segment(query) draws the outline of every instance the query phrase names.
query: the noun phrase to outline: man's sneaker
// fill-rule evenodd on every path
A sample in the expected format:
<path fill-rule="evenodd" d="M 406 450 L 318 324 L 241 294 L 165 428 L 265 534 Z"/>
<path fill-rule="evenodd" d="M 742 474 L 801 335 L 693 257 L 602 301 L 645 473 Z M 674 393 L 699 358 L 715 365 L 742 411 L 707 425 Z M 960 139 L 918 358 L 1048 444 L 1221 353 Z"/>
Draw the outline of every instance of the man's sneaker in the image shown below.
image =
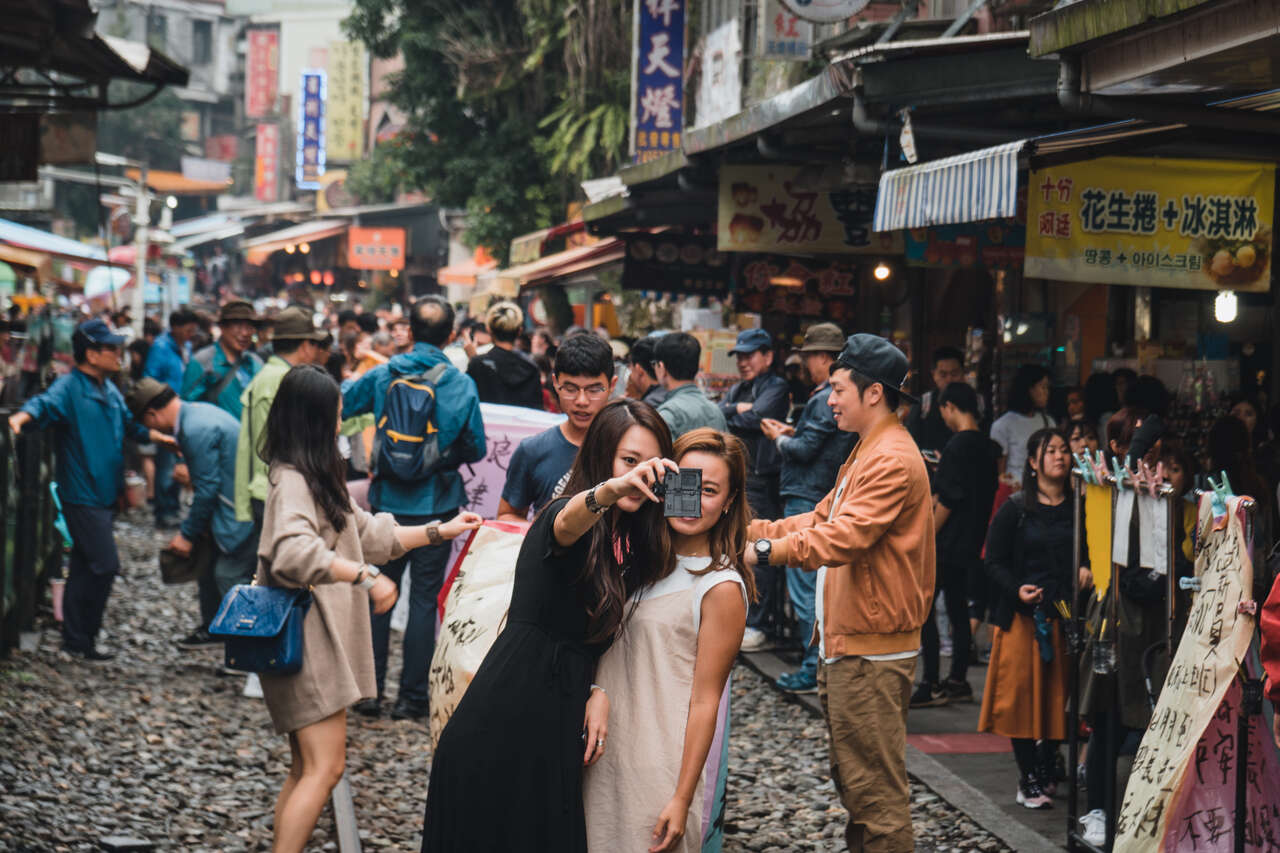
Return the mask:
<path fill-rule="evenodd" d="M 945 679 L 941 684 L 941 688 L 947 695 L 949 702 L 955 703 L 968 702 L 974 701 L 974 696 L 972 688 L 968 682 L 949 679 Z"/>
<path fill-rule="evenodd" d="M 177 645 L 183 649 L 195 649 L 207 646 L 221 644 L 222 640 L 214 637 L 204 628 L 198 628 L 187 636 L 177 641 Z"/>
<path fill-rule="evenodd" d="M 1043 809 L 1052 807 L 1052 800 L 1041 788 L 1034 776 L 1027 775 L 1022 777 L 1017 789 L 1016 803 L 1028 809 Z"/>
<path fill-rule="evenodd" d="M 763 631 L 750 627 L 746 627 L 740 649 L 744 652 L 762 651 L 771 646 L 768 636 Z"/>
<path fill-rule="evenodd" d="M 1085 842 L 1096 847 L 1101 847 L 1105 844 L 1106 828 L 1106 816 L 1104 811 L 1100 809 L 1094 809 L 1078 819 L 1082 829 L 1082 837 Z"/>
<path fill-rule="evenodd" d="M 77 649 L 63 645 L 61 652 L 65 659 L 75 660 L 84 662 L 95 663 L 111 661 L 115 658 L 115 654 L 95 648 L 91 648 L 87 650 Z"/>
<path fill-rule="evenodd" d="M 786 692 L 798 694 L 812 694 L 817 693 L 817 687 L 816 672 L 806 669 L 801 669 L 796 671 L 781 674 L 775 682 L 778 687 Z"/>
<path fill-rule="evenodd" d="M 939 685 L 922 682 L 918 686 L 910 698 L 909 708 L 939 707 L 948 704 L 949 700 L 947 692 Z"/>
<path fill-rule="evenodd" d="M 364 698 L 357 702 L 352 706 L 353 710 L 363 716 L 374 718 L 380 717 L 382 712 L 382 706 L 381 699 L 377 698 Z"/>

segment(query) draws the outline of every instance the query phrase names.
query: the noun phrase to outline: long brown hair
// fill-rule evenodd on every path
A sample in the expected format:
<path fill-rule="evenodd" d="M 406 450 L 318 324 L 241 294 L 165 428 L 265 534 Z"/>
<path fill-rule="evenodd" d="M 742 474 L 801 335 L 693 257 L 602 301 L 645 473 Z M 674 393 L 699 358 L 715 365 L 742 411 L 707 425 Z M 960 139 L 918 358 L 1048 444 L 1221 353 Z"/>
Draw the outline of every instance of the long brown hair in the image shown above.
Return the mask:
<path fill-rule="evenodd" d="M 748 540 L 747 532 L 751 516 L 745 492 L 745 482 L 747 474 L 747 451 L 742 441 L 734 435 L 720 432 L 710 428 L 699 428 L 685 433 L 675 442 L 673 459 L 678 463 L 688 453 L 701 452 L 718 457 L 724 461 L 731 477 L 728 486 L 730 496 L 724 512 L 707 533 L 711 562 L 705 572 L 731 566 L 743 579 L 750 601 L 758 600 L 753 572 L 744 563 L 743 556 Z"/>
<path fill-rule="evenodd" d="M 579 579 L 588 585 L 588 642 L 599 642 L 614 636 L 624 620 L 626 604 L 634 592 L 668 575 L 674 569 L 674 550 L 661 505 L 647 501 L 637 510 L 628 514 L 615 507 L 606 511 L 604 519 L 592 529 L 588 555 Z M 646 428 L 658 441 L 660 456 L 671 458 L 672 442 L 668 426 L 652 407 L 639 401 L 624 398 L 609 403 L 598 412 L 587 432 L 574 462 L 563 494 L 573 496 L 613 477 L 613 463 L 618 447 L 627 431 L 634 426 Z"/>

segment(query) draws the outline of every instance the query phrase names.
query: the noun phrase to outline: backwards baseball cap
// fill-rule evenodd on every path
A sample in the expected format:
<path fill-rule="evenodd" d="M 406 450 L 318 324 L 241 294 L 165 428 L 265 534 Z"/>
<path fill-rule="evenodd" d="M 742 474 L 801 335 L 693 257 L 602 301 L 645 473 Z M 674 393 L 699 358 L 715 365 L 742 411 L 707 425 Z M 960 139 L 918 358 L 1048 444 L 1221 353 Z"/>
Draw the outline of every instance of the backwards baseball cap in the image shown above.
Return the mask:
<path fill-rule="evenodd" d="M 140 380 L 129 392 L 126 396 L 126 403 L 135 420 L 140 420 L 147 410 L 151 408 L 160 397 L 171 390 L 170 386 L 153 378 L 147 377 Z"/>
<path fill-rule="evenodd" d="M 123 346 L 126 338 L 114 332 L 104 320 L 96 318 L 83 323 L 75 330 L 86 339 L 89 346 L 94 347 L 112 346 L 119 347 Z"/>
<path fill-rule="evenodd" d="M 312 315 L 303 308 L 295 306 L 284 309 L 274 318 L 274 330 L 273 339 L 278 340 L 309 340 L 327 347 L 332 341 L 332 337 L 326 330 L 318 329 L 314 326 Z"/>
<path fill-rule="evenodd" d="M 729 352 L 733 354 L 748 354 L 763 350 L 772 350 L 773 342 L 770 334 L 764 329 L 753 328 L 742 331 L 737 337 L 735 345 Z"/>
<path fill-rule="evenodd" d="M 909 362 L 904 353 L 886 339 L 873 334 L 859 333 L 848 337 L 844 347 L 837 359 L 836 365 L 853 371 L 872 381 L 897 391 L 910 401 L 915 403 L 916 399 L 902 389 L 909 371 Z"/>

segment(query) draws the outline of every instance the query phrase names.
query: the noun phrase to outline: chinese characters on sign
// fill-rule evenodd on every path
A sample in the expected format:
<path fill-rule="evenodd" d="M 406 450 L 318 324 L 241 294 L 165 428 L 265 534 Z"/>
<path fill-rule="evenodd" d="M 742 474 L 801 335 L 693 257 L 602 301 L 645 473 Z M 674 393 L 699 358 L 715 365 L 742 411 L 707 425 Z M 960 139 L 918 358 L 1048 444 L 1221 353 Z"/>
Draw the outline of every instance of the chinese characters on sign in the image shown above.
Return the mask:
<path fill-rule="evenodd" d="M 269 202 L 278 200 L 279 147 L 280 137 L 278 125 L 271 123 L 259 123 L 256 128 L 256 139 L 254 195 L 258 201 Z"/>
<path fill-rule="evenodd" d="M 320 189 L 318 181 L 325 171 L 326 156 L 325 139 L 325 114 L 327 94 L 326 71 L 306 68 L 302 73 L 299 94 L 299 113 L 297 122 L 296 169 L 296 182 L 299 189 Z"/>
<path fill-rule="evenodd" d="M 345 162 L 360 160 L 364 147 L 364 103 L 365 53 L 361 44 L 349 42 L 334 42 L 329 45 L 325 126 L 326 136 L 326 160 Z"/>
<path fill-rule="evenodd" d="M 718 248 L 722 251 L 756 252 L 763 251 L 787 254 L 836 253 L 900 253 L 904 249 L 901 232 L 874 233 L 871 229 L 877 190 L 876 185 L 854 186 L 828 192 L 812 189 L 804 178 L 804 168 L 791 166 L 726 166 L 721 169 L 718 209 Z"/>
<path fill-rule="evenodd" d="M 698 293 L 716 295 L 728 294 L 729 287 L 729 273 L 728 256 L 717 250 L 713 240 L 691 237 L 646 234 L 628 238 L 622 278 L 623 289 L 675 293 Z"/>
<path fill-rule="evenodd" d="M 784 256 L 765 256 L 752 259 L 744 265 L 737 279 L 740 302 L 746 310 L 762 314 L 775 313 L 798 317 L 822 318 L 839 324 L 849 321 L 856 293 L 857 267 L 854 262 L 828 259 L 797 259 Z"/>
<path fill-rule="evenodd" d="M 945 268 L 964 268 L 978 266 L 993 269 L 1013 270 L 1022 268 L 1024 261 L 1025 225 L 1018 220 L 1009 219 L 962 225 L 948 225 L 906 230 L 905 235 L 906 262 L 910 266 Z"/>
<path fill-rule="evenodd" d="M 274 113 L 278 85 L 279 33 L 275 28 L 250 28 L 247 34 L 248 44 L 245 77 L 245 113 L 247 118 L 262 118 Z"/>
<path fill-rule="evenodd" d="M 765 6 L 765 14 L 759 27 L 758 57 L 762 59 L 792 61 L 805 61 L 809 60 L 813 35 L 813 25 L 782 5 L 781 0 L 768 0 Z"/>
<path fill-rule="evenodd" d="M 647 162 L 668 151 L 678 149 L 683 128 L 683 75 L 685 19 L 684 0 L 641 0 L 637 9 L 639 19 L 637 51 L 634 66 L 635 84 L 634 149 L 637 162 Z"/>
<path fill-rule="evenodd" d="M 1269 288 L 1274 198 L 1274 166 L 1233 162 L 1130 158 L 1115 157 L 1031 171 L 1025 275 L 1071 281 L 1210 289 L 1263 290 Z"/>
<path fill-rule="evenodd" d="M 369 228 L 353 227 L 348 230 L 348 267 L 353 269 L 378 270 L 404 269 L 405 265 L 405 229 L 392 227 L 384 228 Z"/>
<path fill-rule="evenodd" d="M 1115 853 L 1160 850 L 1231 851 L 1237 765 L 1236 716 L 1241 700 L 1236 676 L 1247 659 L 1255 625 L 1254 617 L 1238 609 L 1252 595 L 1253 569 L 1244 530 L 1244 511 L 1239 498 L 1230 498 L 1224 526 L 1215 525 L 1211 496 L 1202 498 L 1197 524 L 1195 570 L 1201 586 L 1193 599 L 1186 628 L 1160 692 L 1158 702 L 1136 754 L 1116 826 Z M 1246 836 L 1249 849 L 1273 849 L 1277 844 L 1275 815 L 1280 801 L 1274 748 L 1261 739 L 1269 734 L 1263 717 L 1250 720 L 1251 738 Z"/>

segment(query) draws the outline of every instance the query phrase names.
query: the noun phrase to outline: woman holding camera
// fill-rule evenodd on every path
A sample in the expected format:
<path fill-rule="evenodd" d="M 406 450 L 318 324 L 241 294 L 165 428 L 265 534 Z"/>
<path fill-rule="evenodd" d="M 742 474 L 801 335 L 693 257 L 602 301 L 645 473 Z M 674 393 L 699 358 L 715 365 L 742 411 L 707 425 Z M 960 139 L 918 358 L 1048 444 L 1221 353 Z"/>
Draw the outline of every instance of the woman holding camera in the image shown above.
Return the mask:
<path fill-rule="evenodd" d="M 649 405 L 625 398 L 606 405 L 592 421 L 575 460 L 564 495 L 546 506 L 528 531 L 517 560 L 513 593 L 506 623 L 442 733 L 433 758 L 425 816 L 423 853 L 473 851 L 585 853 L 587 846 L 582 797 L 582 768 L 606 753 L 609 697 L 592 684 L 599 656 L 620 633 L 633 594 L 671 573 L 674 563 L 671 539 L 654 486 L 672 469 L 670 433 L 660 416 Z M 501 814 L 494 814 L 495 796 L 501 799 Z"/>
<path fill-rule="evenodd" d="M 467 511 L 429 531 L 430 526 L 401 527 L 387 514 L 372 515 L 355 506 L 349 495 L 336 442 L 342 401 L 337 383 L 321 368 L 303 364 L 287 372 L 268 415 L 262 457 L 269 465 L 269 486 L 258 553 L 257 583 L 290 588 L 311 587 L 313 600 L 303 623 L 303 666 L 295 675 L 260 674 L 263 694 L 276 731 L 288 735 L 292 762 L 275 807 L 273 852 L 298 853 L 306 847 L 320 813 L 345 768 L 346 707 L 376 695 L 369 604 L 379 614 L 393 607 L 398 587 L 369 564 L 384 563 L 410 549 L 427 545 L 432 533 L 449 540 L 480 525 L 481 517 Z"/>
<path fill-rule="evenodd" d="M 701 469 L 701 517 L 668 519 L 676 561 L 671 573 L 633 594 L 627 627 L 601 660 L 596 680 L 609 693 L 614 709 L 610 727 L 617 745 L 587 772 L 584 787 L 589 845 L 592 851 L 618 850 L 701 851 L 706 837 L 718 851 L 717 817 L 723 814 L 723 786 L 718 784 L 723 763 L 728 711 L 727 683 L 744 633 L 748 599 L 755 597 L 753 575 L 741 562 L 750 517 L 744 492 L 748 457 L 743 443 L 733 435 L 702 427 L 682 435 L 674 445 L 680 467 Z M 718 736 L 720 749 L 708 769 L 708 756 Z"/>

